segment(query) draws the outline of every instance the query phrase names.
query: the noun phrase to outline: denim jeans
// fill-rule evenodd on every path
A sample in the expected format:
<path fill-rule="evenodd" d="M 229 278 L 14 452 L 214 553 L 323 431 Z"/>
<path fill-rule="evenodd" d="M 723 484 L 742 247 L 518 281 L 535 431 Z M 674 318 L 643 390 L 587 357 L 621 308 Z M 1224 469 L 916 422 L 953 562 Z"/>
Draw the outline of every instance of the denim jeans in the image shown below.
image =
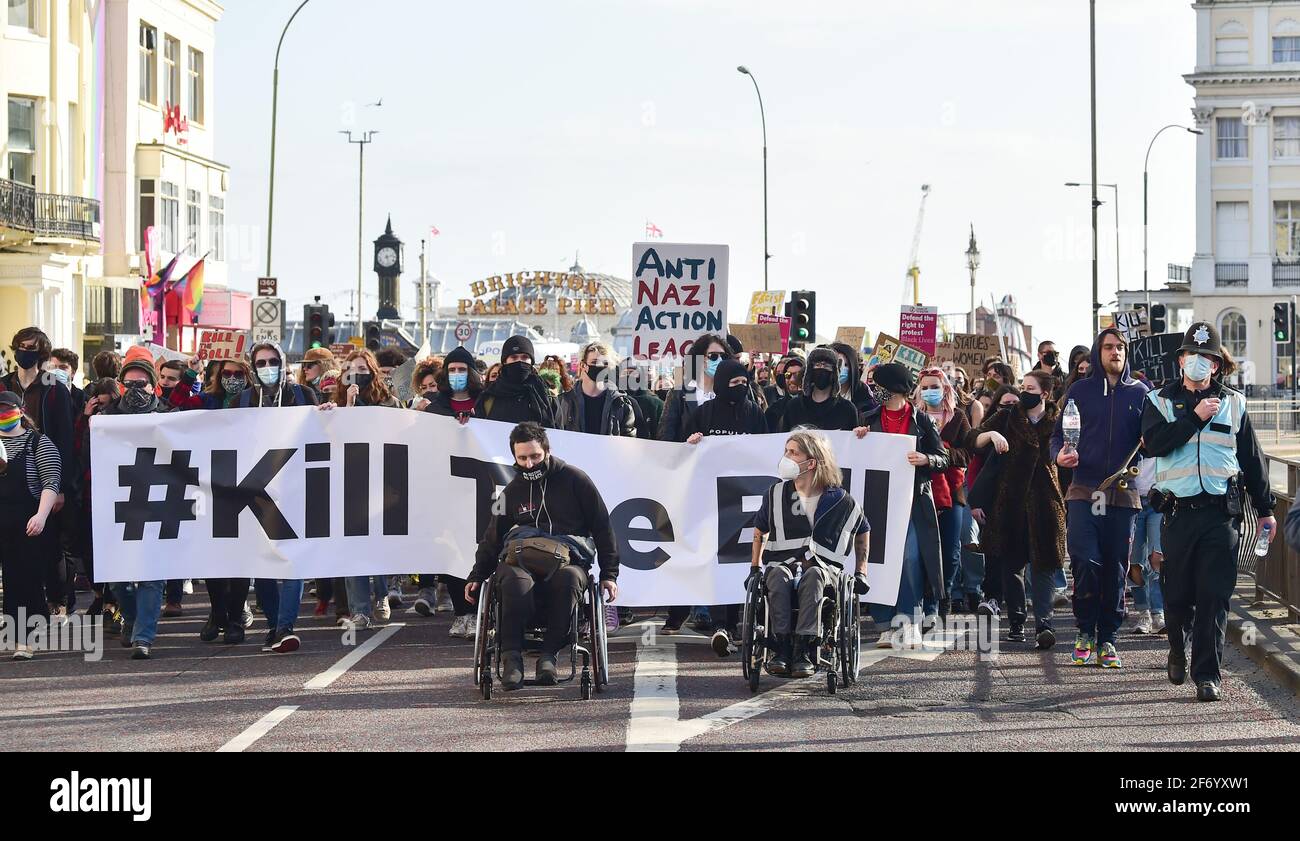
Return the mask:
<path fill-rule="evenodd" d="M 286 633 L 292 631 L 299 614 L 304 588 L 304 580 L 294 580 L 256 579 L 254 585 L 269 627 Z"/>
<path fill-rule="evenodd" d="M 346 587 L 349 605 L 351 613 L 363 615 L 373 619 L 375 605 L 379 598 L 386 598 L 388 589 L 387 575 L 375 575 L 373 576 L 349 576 L 346 580 Z"/>
<path fill-rule="evenodd" d="M 1153 573 L 1150 558 L 1151 552 L 1161 552 L 1160 534 L 1162 519 L 1162 515 L 1151 508 L 1145 499 L 1142 510 L 1134 517 L 1132 541 L 1129 559 L 1130 565 L 1140 565 L 1146 584 L 1139 586 L 1133 586 L 1131 591 L 1134 599 L 1134 607 L 1138 610 L 1149 610 L 1154 612 L 1164 613 L 1164 599 L 1158 574 Z"/>
<path fill-rule="evenodd" d="M 983 598 L 982 586 L 985 578 L 985 559 L 983 554 L 964 548 L 966 545 L 979 543 L 979 525 L 974 519 L 968 506 L 961 506 L 961 561 L 958 582 L 953 591 L 953 599 L 957 600 L 958 596 L 975 596 L 978 600 Z"/>
<path fill-rule="evenodd" d="M 1098 645 L 1114 642 L 1124 614 L 1124 597 L 1132 526 L 1137 510 L 1112 505 L 1101 515 L 1092 514 L 1091 502 L 1085 500 L 1068 501 L 1069 515 L 1067 531 L 1067 545 L 1075 584 L 1074 613 L 1080 634 L 1094 637 Z"/>
<path fill-rule="evenodd" d="M 898 594 L 895 606 L 871 604 L 871 614 L 876 623 L 889 624 L 895 615 L 901 615 L 914 619 L 921 611 L 924 592 L 924 574 L 917 535 L 914 526 L 909 523 L 907 534 Z"/>
<path fill-rule="evenodd" d="M 941 570 L 947 596 L 955 600 L 959 597 L 955 592 L 961 569 L 962 525 L 962 506 L 955 505 L 938 513 L 938 521 L 941 543 Z"/>
<path fill-rule="evenodd" d="M 147 645 L 152 645 L 156 638 L 158 622 L 162 605 L 165 585 L 165 580 L 113 583 L 112 589 L 120 607 L 124 623 L 131 624 L 133 631 L 131 642 Z"/>

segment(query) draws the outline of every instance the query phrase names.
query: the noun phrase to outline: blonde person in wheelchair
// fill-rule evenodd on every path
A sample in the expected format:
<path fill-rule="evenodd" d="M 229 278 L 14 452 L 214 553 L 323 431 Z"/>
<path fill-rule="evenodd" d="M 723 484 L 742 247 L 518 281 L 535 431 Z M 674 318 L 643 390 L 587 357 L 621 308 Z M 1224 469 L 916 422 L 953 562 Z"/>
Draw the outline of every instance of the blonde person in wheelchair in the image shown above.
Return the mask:
<path fill-rule="evenodd" d="M 770 674 L 800 678 L 814 674 L 821 635 L 831 630 L 821 628 L 820 601 L 827 588 L 836 586 L 852 555 L 855 560 L 854 591 L 859 597 L 868 591 L 866 572 L 869 526 L 859 503 L 841 486 L 841 473 L 827 437 L 808 427 L 791 432 L 777 471 L 781 480 L 766 493 L 755 519 L 750 576 L 763 574 L 768 596 L 771 625 L 778 641 L 778 649 L 765 666 Z M 797 628 L 792 627 L 794 579 L 800 573 L 797 588 L 799 612 Z"/>

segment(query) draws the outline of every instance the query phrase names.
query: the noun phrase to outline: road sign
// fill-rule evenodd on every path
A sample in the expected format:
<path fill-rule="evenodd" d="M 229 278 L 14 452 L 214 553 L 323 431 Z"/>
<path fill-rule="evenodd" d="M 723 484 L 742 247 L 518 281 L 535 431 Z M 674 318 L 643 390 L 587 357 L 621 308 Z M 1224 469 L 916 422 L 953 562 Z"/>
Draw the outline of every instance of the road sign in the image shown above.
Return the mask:
<path fill-rule="evenodd" d="M 251 337 L 253 342 L 274 342 L 278 344 L 283 340 L 284 326 L 284 303 L 282 299 L 267 297 L 254 298 L 252 305 L 252 326 Z"/>
<path fill-rule="evenodd" d="M 278 282 L 277 278 L 269 277 L 258 277 L 258 296 L 265 298 L 273 298 L 277 297 L 278 291 Z"/>
<path fill-rule="evenodd" d="M 473 328 L 469 322 L 459 322 L 455 328 L 454 335 L 458 342 L 463 344 L 469 341 L 473 334 Z"/>

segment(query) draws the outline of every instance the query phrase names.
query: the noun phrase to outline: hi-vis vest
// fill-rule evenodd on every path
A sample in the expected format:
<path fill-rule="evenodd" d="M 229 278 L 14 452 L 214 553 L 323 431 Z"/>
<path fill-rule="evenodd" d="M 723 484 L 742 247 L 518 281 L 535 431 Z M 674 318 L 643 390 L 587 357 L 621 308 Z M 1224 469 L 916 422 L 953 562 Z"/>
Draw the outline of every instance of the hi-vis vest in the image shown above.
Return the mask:
<path fill-rule="evenodd" d="M 1156 457 L 1154 487 L 1181 498 L 1192 497 L 1202 493 L 1222 495 L 1227 492 L 1228 480 L 1239 473 L 1236 437 L 1246 413 L 1246 398 L 1239 392 L 1225 388 L 1221 392 L 1219 410 L 1201 430 L 1188 441 L 1167 456 Z M 1168 421 L 1173 422 L 1184 412 L 1177 409 L 1174 401 L 1165 397 L 1158 391 L 1150 391 L 1148 397 Z"/>
<path fill-rule="evenodd" d="M 864 518 L 860 506 L 847 492 L 828 510 L 815 520 L 815 526 L 810 527 L 807 515 L 793 481 L 781 481 L 772 486 L 767 493 L 767 503 L 771 518 L 770 529 L 763 559 L 765 563 L 782 563 L 797 560 L 823 561 L 843 569 L 852 558 L 855 536 Z"/>

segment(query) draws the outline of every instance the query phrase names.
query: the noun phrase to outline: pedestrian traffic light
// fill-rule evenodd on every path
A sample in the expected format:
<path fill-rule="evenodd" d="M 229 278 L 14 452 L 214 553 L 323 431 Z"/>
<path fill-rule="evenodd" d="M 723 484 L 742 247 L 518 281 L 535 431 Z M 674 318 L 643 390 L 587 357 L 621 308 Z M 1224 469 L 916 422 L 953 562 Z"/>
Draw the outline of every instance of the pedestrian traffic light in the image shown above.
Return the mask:
<path fill-rule="evenodd" d="M 327 306 L 316 304 L 309 304 L 304 306 L 305 348 L 310 349 L 319 348 L 327 346 L 331 343 L 331 338 L 328 333 L 328 327 L 332 322 L 332 318 L 329 314 Z"/>
<path fill-rule="evenodd" d="M 1274 312 L 1273 323 L 1275 342 L 1284 343 L 1290 340 L 1291 331 L 1290 304 L 1285 302 L 1274 303 Z"/>
<path fill-rule="evenodd" d="M 791 294 L 791 301 L 787 304 L 785 309 L 787 317 L 791 317 L 790 347 L 802 347 L 816 342 L 816 293 L 812 291 L 796 291 Z"/>
<path fill-rule="evenodd" d="M 378 352 L 381 348 L 381 329 L 378 322 L 366 322 L 364 325 L 364 338 L 366 348 L 372 352 Z"/>
<path fill-rule="evenodd" d="M 1159 303 L 1154 303 L 1151 308 L 1149 323 L 1150 323 L 1150 334 L 1154 336 L 1165 333 L 1167 328 L 1167 310 L 1166 305 Z"/>

